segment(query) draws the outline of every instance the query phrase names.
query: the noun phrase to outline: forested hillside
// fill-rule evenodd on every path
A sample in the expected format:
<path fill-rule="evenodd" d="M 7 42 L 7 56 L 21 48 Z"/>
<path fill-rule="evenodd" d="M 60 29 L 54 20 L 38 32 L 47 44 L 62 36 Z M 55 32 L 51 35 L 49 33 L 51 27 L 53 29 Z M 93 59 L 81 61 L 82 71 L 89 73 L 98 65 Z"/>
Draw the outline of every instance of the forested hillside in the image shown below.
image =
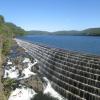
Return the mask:
<path fill-rule="evenodd" d="M 1 50 L 0 54 L 1 52 L 0 56 L 1 54 L 6 55 L 9 53 L 9 52 L 12 41 L 12 38 L 16 36 L 25 34 L 25 30 L 24 30 L 21 28 L 12 23 L 5 22 L 5 20 L 3 16 L 1 14 L 0 16 L 0 52 Z"/>
<path fill-rule="evenodd" d="M 93 36 L 100 36 L 100 28 L 88 28 L 90 29 L 83 30 L 82 33 L 86 35 Z"/>
<path fill-rule="evenodd" d="M 36 34 L 39 35 L 45 34 L 56 35 L 67 35 L 80 36 L 80 35 L 83 36 L 100 36 L 100 28 L 91 28 L 87 29 L 80 31 L 73 30 L 69 31 L 58 31 L 54 32 L 42 31 L 33 31 L 35 30 L 31 31 L 27 31 L 27 34 L 36 35 Z"/>

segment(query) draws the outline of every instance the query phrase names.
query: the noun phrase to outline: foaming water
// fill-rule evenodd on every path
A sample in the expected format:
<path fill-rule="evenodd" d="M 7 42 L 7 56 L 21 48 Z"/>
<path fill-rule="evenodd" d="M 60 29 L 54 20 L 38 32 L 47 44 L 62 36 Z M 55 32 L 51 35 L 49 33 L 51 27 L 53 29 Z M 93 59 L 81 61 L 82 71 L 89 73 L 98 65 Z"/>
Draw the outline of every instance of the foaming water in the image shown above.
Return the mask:
<path fill-rule="evenodd" d="M 36 75 L 36 73 L 32 72 L 31 69 L 36 63 L 37 65 L 37 61 L 35 59 L 34 63 L 31 63 L 30 59 L 29 58 L 25 58 L 23 61 L 23 63 L 27 63 L 27 68 L 24 68 L 21 73 L 23 77 L 20 77 L 19 71 L 16 66 L 13 66 L 11 61 L 10 60 L 7 62 L 7 66 L 5 66 L 4 77 L 5 78 L 17 79 L 20 80 L 18 79 L 23 79 L 28 78 L 33 75 Z"/>
<path fill-rule="evenodd" d="M 31 71 L 32 66 L 33 68 L 36 63 L 37 65 L 37 59 L 36 61 L 35 59 L 33 64 L 29 58 L 24 58 L 23 63 L 24 65 L 24 63 L 27 64 L 27 68 L 24 68 L 21 73 L 21 74 L 25 76 L 21 77 L 18 76 L 20 76 L 19 71 L 16 66 L 13 66 L 13 64 L 9 59 L 8 61 L 6 67 L 5 65 L 4 78 L 7 78 L 19 80 L 23 79 L 28 78 L 33 75 L 35 75 L 37 74 Z M 36 94 L 36 92 L 32 89 L 22 85 L 19 85 L 21 86 L 17 88 L 13 91 L 12 91 L 10 96 L 8 100 L 31 100 Z"/>
<path fill-rule="evenodd" d="M 36 92 L 34 90 L 24 86 L 19 87 L 21 88 L 17 88 L 13 91 L 12 91 L 10 96 L 8 100 L 31 100 L 36 94 Z"/>
<path fill-rule="evenodd" d="M 47 94 L 48 94 L 53 97 L 58 99 L 59 100 L 68 100 L 64 98 L 60 95 L 60 94 L 53 89 L 49 80 L 45 77 L 43 79 L 45 80 L 47 84 L 44 88 L 44 92 L 42 93 Z"/>

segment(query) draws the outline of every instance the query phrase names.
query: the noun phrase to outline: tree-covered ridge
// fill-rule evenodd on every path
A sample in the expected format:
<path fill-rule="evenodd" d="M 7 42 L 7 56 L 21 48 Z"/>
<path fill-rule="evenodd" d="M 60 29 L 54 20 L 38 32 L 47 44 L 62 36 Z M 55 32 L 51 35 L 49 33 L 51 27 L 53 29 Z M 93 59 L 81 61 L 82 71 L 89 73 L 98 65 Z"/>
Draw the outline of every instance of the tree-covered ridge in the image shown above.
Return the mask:
<path fill-rule="evenodd" d="M 10 28 L 12 34 L 16 35 L 14 36 L 19 35 L 24 35 L 25 34 L 25 30 L 20 27 L 15 25 L 15 24 L 8 22 L 4 23 L 6 24 L 6 26 Z"/>
<path fill-rule="evenodd" d="M 44 34 L 57 35 L 69 35 L 80 36 L 78 35 L 85 36 L 100 36 L 100 28 L 90 28 L 88 29 L 87 29 L 80 31 L 73 30 L 69 31 L 58 31 L 54 32 L 42 31 L 33 31 L 35 30 L 31 31 L 27 31 L 27 34 L 30 34 L 37 35 L 35 34 L 39 35 Z"/>
<path fill-rule="evenodd" d="M 86 32 L 86 35 L 91 35 L 96 36 L 100 36 L 100 28 L 90 28 L 82 31 L 84 35 Z"/>
<path fill-rule="evenodd" d="M 16 36 L 25 34 L 25 30 L 19 27 L 12 23 L 5 22 L 4 18 L 1 14 L 0 17 L 0 58 L 2 54 L 5 55 L 7 55 L 9 53 L 12 42 L 12 38 Z"/>
<path fill-rule="evenodd" d="M 17 35 L 21 35 L 25 34 L 25 30 L 19 27 L 12 23 L 5 22 L 4 18 L 1 14 L 0 17 L 0 34 L 11 36 L 10 35 L 16 36 Z"/>

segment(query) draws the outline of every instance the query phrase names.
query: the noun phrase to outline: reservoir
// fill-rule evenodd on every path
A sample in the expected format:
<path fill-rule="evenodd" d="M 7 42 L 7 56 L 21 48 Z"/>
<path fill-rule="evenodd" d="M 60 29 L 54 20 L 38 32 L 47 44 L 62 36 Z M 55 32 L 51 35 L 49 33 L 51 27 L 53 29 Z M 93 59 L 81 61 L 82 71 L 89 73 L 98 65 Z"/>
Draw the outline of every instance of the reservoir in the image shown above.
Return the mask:
<path fill-rule="evenodd" d="M 44 44 L 49 46 L 52 47 L 60 48 L 73 51 L 77 51 L 83 53 L 91 54 L 96 55 L 100 55 L 100 37 L 92 36 L 74 36 L 58 35 L 25 35 L 27 36 L 17 37 L 19 38 L 23 40 L 24 40 L 34 43 Z"/>

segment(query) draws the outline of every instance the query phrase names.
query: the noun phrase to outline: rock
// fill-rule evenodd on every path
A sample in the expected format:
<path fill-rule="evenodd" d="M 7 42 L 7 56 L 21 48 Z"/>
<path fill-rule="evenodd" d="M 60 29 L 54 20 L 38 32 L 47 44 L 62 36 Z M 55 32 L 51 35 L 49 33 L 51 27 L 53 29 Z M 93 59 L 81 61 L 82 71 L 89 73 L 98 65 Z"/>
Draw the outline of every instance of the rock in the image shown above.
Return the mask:
<path fill-rule="evenodd" d="M 39 76 L 32 76 L 28 78 L 23 80 L 20 80 L 20 83 L 26 86 L 31 87 L 36 91 L 38 92 L 42 92 L 43 90 L 43 85 L 41 79 L 40 80 Z"/>

